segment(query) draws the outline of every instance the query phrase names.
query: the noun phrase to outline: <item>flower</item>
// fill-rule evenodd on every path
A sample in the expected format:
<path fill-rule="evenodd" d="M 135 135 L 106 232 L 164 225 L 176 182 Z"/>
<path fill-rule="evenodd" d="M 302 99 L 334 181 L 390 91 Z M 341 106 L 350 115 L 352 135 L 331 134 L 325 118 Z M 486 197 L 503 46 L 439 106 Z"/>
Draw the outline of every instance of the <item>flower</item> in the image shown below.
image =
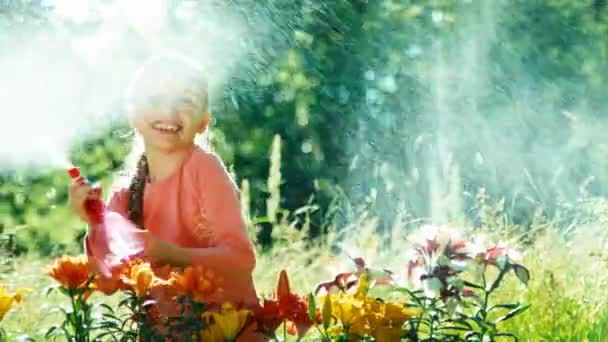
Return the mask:
<path fill-rule="evenodd" d="M 394 282 L 393 277 L 393 273 L 389 270 L 382 268 L 369 267 L 366 262 L 362 257 L 350 257 L 356 268 L 355 271 L 339 273 L 335 276 L 333 280 L 319 283 L 314 292 L 316 294 L 322 293 L 335 294 L 339 292 L 349 292 L 353 287 L 357 285 L 363 275 L 366 275 L 371 282 L 370 286 L 373 287 L 379 285 L 392 285 Z"/>
<path fill-rule="evenodd" d="M 492 265 L 503 269 L 507 260 L 510 261 L 519 257 L 519 253 L 515 250 L 511 248 L 504 244 L 495 244 L 490 247 L 484 250 L 477 253 L 475 257 L 478 262 L 483 265 Z"/>
<path fill-rule="evenodd" d="M 103 293 L 106 295 L 111 295 L 118 290 L 123 289 L 123 290 L 127 288 L 121 278 L 122 273 L 120 269 L 116 269 L 118 270 L 112 271 L 111 277 L 106 277 L 102 275 L 96 275 L 92 285 L 94 289 Z"/>
<path fill-rule="evenodd" d="M 520 253 L 504 244 L 495 244 L 488 248 L 477 253 L 475 259 L 479 264 L 484 266 L 491 265 L 496 267 L 503 271 L 507 271 L 512 270 L 520 281 L 526 286 L 530 278 L 530 274 L 529 270 L 520 264 L 512 262 L 521 258 Z"/>
<path fill-rule="evenodd" d="M 444 301 L 451 297 L 459 297 L 462 288 L 455 285 L 454 279 L 467 268 L 468 264 L 473 260 L 470 248 L 471 244 L 461 238 L 460 234 L 455 230 L 444 227 L 425 226 L 411 239 L 414 249 L 408 260 L 406 271 L 408 279 L 413 286 L 424 289 L 425 293 L 428 297 L 440 297 Z"/>
<path fill-rule="evenodd" d="M 142 297 L 148 295 L 150 290 L 154 287 L 165 283 L 154 274 L 149 263 L 145 263 L 136 263 L 130 267 L 127 271 L 120 275 L 120 280 L 129 288 L 134 291 L 137 296 Z"/>
<path fill-rule="evenodd" d="M 372 334 L 376 342 L 385 342 L 400 341 L 404 334 L 404 329 L 401 327 L 384 326 L 376 328 Z"/>
<path fill-rule="evenodd" d="M 385 341 L 395 341 L 394 336 L 402 336 L 405 332 L 403 326 L 407 320 L 417 316 L 419 311 L 407 308 L 400 304 L 388 302 L 384 302 L 368 297 L 359 297 L 349 294 L 339 294 L 337 295 L 329 295 L 324 299 L 324 303 L 331 305 L 331 309 L 324 309 L 324 311 L 331 312 L 332 317 L 338 321 L 341 325 L 330 328 L 332 335 L 336 336 L 344 332 L 348 333 L 350 337 L 354 337 L 361 338 L 365 336 L 373 336 L 376 340 Z"/>
<path fill-rule="evenodd" d="M 131 282 L 125 283 L 124 278 L 130 278 L 132 269 L 138 265 L 144 264 L 144 261 L 140 258 L 130 258 L 124 260 L 123 263 L 112 268 L 110 277 L 107 277 L 101 274 L 97 274 L 93 282 L 92 287 L 96 290 L 108 295 L 110 295 L 119 290 L 124 291 L 131 288 Z M 158 276 L 156 269 L 152 268 L 153 273 L 163 280 L 167 279 Z"/>
<path fill-rule="evenodd" d="M 75 290 L 85 285 L 89 277 L 88 258 L 84 255 L 77 256 L 79 257 L 64 256 L 55 260 L 50 267 L 49 274 L 52 277 L 63 287 L 70 290 Z"/>
<path fill-rule="evenodd" d="M 15 304 L 21 303 L 23 300 L 23 295 L 31 292 L 31 290 L 23 288 L 16 290 L 14 294 L 10 294 L 6 289 L 4 284 L 0 284 L 0 322 L 6 314 L 12 307 Z"/>
<path fill-rule="evenodd" d="M 220 312 L 207 312 L 203 313 L 202 318 L 208 325 L 205 329 L 200 332 L 200 338 L 204 341 L 235 341 L 239 334 L 246 326 L 250 322 L 251 312 L 247 310 L 238 310 L 230 303 L 224 303 L 221 308 Z"/>
<path fill-rule="evenodd" d="M 255 309 L 254 316 L 258 326 L 258 330 L 266 332 L 274 332 L 278 327 L 282 323 L 283 319 L 280 306 L 278 301 L 272 300 L 264 299 L 263 304 L 261 307 Z"/>
<path fill-rule="evenodd" d="M 303 336 L 314 325 L 310 319 L 308 311 L 308 303 L 307 298 L 291 292 L 289 281 L 286 271 L 284 269 L 280 274 L 276 290 L 271 299 L 265 299 L 263 306 L 255 311 L 255 318 L 258 324 L 258 329 L 271 334 L 283 321 L 287 321 L 288 332 L 293 335 Z"/>
<path fill-rule="evenodd" d="M 332 304 L 332 313 L 336 319 L 340 322 L 345 329 L 362 335 L 365 330 L 365 324 L 366 326 L 365 317 L 366 312 L 363 307 L 364 303 L 362 300 L 358 299 L 351 295 L 341 294 L 336 296 L 332 296 L 331 302 Z"/>
<path fill-rule="evenodd" d="M 183 272 L 171 272 L 169 282 L 180 295 L 187 295 L 193 297 L 196 301 L 203 302 L 209 299 L 213 295 L 222 290 L 219 285 L 223 280 L 212 270 L 200 265 L 187 267 Z"/>
<path fill-rule="evenodd" d="M 382 320 L 384 325 L 389 325 L 393 327 L 402 327 L 406 321 L 412 318 L 417 316 L 420 312 L 418 310 L 410 309 L 405 307 L 401 304 L 387 302 L 381 304 L 379 312 L 381 313 Z"/>
<path fill-rule="evenodd" d="M 356 272 L 347 272 L 343 273 L 339 273 L 333 280 L 319 283 L 316 288 L 314 292 L 316 294 L 323 293 L 332 294 L 336 294 L 340 292 L 346 292 L 354 286 L 357 282 L 357 276 Z"/>

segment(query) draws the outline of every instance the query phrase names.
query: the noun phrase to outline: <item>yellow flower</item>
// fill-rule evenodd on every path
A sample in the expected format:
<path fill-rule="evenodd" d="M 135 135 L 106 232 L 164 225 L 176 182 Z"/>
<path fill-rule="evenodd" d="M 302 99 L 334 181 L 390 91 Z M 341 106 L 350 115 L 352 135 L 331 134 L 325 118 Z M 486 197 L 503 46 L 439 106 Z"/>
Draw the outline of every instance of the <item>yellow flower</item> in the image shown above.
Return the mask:
<path fill-rule="evenodd" d="M 404 335 L 404 329 L 400 327 L 390 327 L 387 326 L 383 327 L 379 327 L 374 330 L 373 336 L 376 342 L 385 342 L 400 341 L 402 336 Z"/>
<path fill-rule="evenodd" d="M 396 340 L 393 336 L 400 336 L 404 334 L 403 326 L 405 322 L 418 314 L 416 310 L 409 309 L 400 304 L 380 301 L 370 297 L 362 296 L 362 291 L 353 295 L 349 294 L 344 294 L 328 295 L 319 299 L 324 303 L 324 313 L 331 315 L 339 324 L 333 326 L 328 329 L 329 334 L 335 337 L 344 332 L 348 333 L 350 339 L 354 339 L 361 338 L 365 336 L 372 336 L 380 341 L 389 341 Z"/>
<path fill-rule="evenodd" d="M 332 317 L 340 323 L 340 327 L 333 326 L 330 330 L 336 335 L 340 334 L 343 331 L 348 331 L 348 333 L 360 336 L 365 335 L 368 331 L 367 317 L 364 308 L 364 302 L 360 299 L 354 297 L 353 295 L 340 293 L 335 295 L 329 295 L 321 297 L 320 301 L 324 302 L 324 312 L 330 313 Z M 331 305 L 331 310 L 326 306 Z"/>
<path fill-rule="evenodd" d="M 402 304 L 387 302 L 376 302 L 376 305 L 369 305 L 366 307 L 369 313 L 374 313 L 373 317 L 368 315 L 368 321 L 370 325 L 371 334 L 375 339 L 377 341 L 393 341 L 398 340 L 405 332 L 404 326 L 405 322 L 413 317 L 417 316 L 418 311 L 407 308 Z"/>
<path fill-rule="evenodd" d="M 0 284 L 0 322 L 6 314 L 12 307 L 15 304 L 21 303 L 23 300 L 23 295 L 32 292 L 28 289 L 19 289 L 13 294 L 9 294 L 3 284 Z"/>
<path fill-rule="evenodd" d="M 357 298 L 361 299 L 365 298 L 369 289 L 370 282 L 369 281 L 369 277 L 367 274 L 363 274 L 359 279 L 359 283 L 356 290 L 354 297 Z"/>
<path fill-rule="evenodd" d="M 406 321 L 418 315 L 418 311 L 413 309 L 406 308 L 404 305 L 389 302 L 387 303 L 383 303 L 381 310 L 382 316 L 385 322 L 385 325 L 389 325 L 395 327 L 399 327 L 403 326 Z"/>
<path fill-rule="evenodd" d="M 156 286 L 162 283 L 161 279 L 157 278 L 153 272 L 149 263 L 140 263 L 132 266 L 129 272 L 126 274 L 121 275 L 121 280 L 134 291 L 137 296 L 141 297 L 147 295 L 152 287 Z"/>
<path fill-rule="evenodd" d="M 84 285 L 89 277 L 88 257 L 84 255 L 76 257 L 64 256 L 55 260 L 50 267 L 49 274 L 52 277 L 62 286 L 67 289 L 74 290 Z"/>
<path fill-rule="evenodd" d="M 251 312 L 247 310 L 237 310 L 231 303 L 224 303 L 220 312 L 205 312 L 202 316 L 209 326 L 200 332 L 200 336 L 203 341 L 235 341 L 241 331 L 249 321 L 251 316 Z"/>

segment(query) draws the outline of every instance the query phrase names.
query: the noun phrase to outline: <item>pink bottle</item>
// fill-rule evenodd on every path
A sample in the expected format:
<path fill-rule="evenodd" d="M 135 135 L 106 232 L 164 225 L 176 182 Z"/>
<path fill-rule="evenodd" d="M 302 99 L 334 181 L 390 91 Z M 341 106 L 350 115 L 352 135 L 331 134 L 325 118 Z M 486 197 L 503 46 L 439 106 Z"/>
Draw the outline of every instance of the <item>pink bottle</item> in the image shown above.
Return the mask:
<path fill-rule="evenodd" d="M 89 218 L 90 224 L 89 231 L 85 239 L 85 249 L 93 267 L 104 275 L 109 277 L 111 274 L 111 269 L 116 266 L 135 256 L 141 255 L 143 251 L 145 232 L 138 228 L 130 221 L 118 213 L 107 210 L 104 202 L 100 199 L 87 199 L 84 204 L 86 214 Z M 69 176 L 73 179 L 80 178 L 81 174 L 76 166 L 67 170 Z"/>

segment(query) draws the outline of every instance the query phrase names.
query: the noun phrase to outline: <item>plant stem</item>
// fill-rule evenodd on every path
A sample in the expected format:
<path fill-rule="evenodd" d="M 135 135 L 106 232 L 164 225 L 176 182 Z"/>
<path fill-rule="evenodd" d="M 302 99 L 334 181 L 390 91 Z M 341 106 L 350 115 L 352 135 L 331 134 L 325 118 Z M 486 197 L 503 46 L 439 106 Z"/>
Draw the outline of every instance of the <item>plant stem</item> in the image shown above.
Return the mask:
<path fill-rule="evenodd" d="M 74 293 L 72 289 L 68 289 L 68 294 L 69 294 L 72 307 L 72 314 L 74 317 L 74 321 L 75 321 L 74 325 L 74 329 L 75 337 L 76 341 L 82 341 L 82 338 L 80 332 L 80 322 L 79 316 L 76 309 L 76 306 L 74 298 L 75 297 Z"/>
<path fill-rule="evenodd" d="M 286 322 L 284 322 L 283 329 L 283 341 L 286 342 L 287 340 L 287 335 Z"/>

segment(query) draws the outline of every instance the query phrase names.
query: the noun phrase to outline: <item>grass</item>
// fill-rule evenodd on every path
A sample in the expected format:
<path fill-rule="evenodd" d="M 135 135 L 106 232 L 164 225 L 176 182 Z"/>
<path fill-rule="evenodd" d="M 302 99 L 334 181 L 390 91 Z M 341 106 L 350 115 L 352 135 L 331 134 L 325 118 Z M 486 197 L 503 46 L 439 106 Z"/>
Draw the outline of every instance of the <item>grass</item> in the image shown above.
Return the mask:
<path fill-rule="evenodd" d="M 458 218 L 458 224 L 469 235 L 482 233 L 511 241 L 522 253 L 521 263 L 530 269 L 532 276 L 527 288 L 523 288 L 515 279 L 509 279 L 496 295 L 499 301 L 531 303 L 530 309 L 515 320 L 505 322 L 504 328 L 518 336 L 520 341 L 586 341 L 593 342 L 608 341 L 608 250 L 608 232 L 605 227 L 608 220 L 608 200 L 600 198 L 581 200 L 570 206 L 565 206 L 548 220 L 539 209 L 531 226 L 523 227 L 513 224 L 504 210 L 504 202 L 490 203 L 484 191 L 474 209 L 476 222 L 475 228 Z M 275 287 L 279 270 L 287 269 L 294 291 L 304 294 L 310 292 L 318 282 L 330 279 L 338 272 L 349 270 L 353 267 L 346 255 L 363 257 L 370 265 L 388 267 L 399 277 L 405 270 L 407 239 L 416 223 L 424 220 L 396 219 L 391 231 L 379 236 L 377 232 L 377 218 L 364 213 L 346 226 L 336 228 L 328 221 L 329 232 L 321 239 L 311 241 L 306 238 L 309 214 L 316 209 L 313 204 L 293 213 L 278 208 L 281 181 L 279 152 L 280 140 L 276 137 L 272 155 L 268 187 L 272 198 L 266 220 L 274 223 L 273 233 L 274 249 L 259 253 L 254 278 L 259 295 L 269 294 Z M 0 281 L 15 287 L 26 287 L 33 290 L 24 303 L 10 311 L 1 324 L 13 341 L 28 336 L 41 341 L 48 328 L 59 321 L 62 316 L 51 307 L 67 304 L 63 297 L 54 292 L 47 296 L 45 289 L 54 282 L 45 273 L 50 260 L 27 256 L 8 261 L 0 277 Z M 245 180 L 241 188 L 245 215 L 249 216 L 249 184 Z M 92 300 L 115 304 L 118 298 L 95 294 Z M 300 230 L 293 228 L 296 221 L 304 228 Z M 454 215 L 461 218 L 465 215 Z"/>
<path fill-rule="evenodd" d="M 525 246 L 521 246 L 523 263 L 532 271 L 532 277 L 528 287 L 524 289 L 515 281 L 508 281 L 503 289 L 498 293 L 498 297 L 532 304 L 530 310 L 505 326 L 523 341 L 608 341 L 608 294 L 606 290 L 608 261 L 602 211 L 595 221 L 580 225 L 565 238 L 560 227 L 546 222 L 538 222 L 537 237 Z M 283 269 L 288 270 L 294 289 L 302 293 L 308 292 L 320 281 L 329 279 L 335 272 L 351 268 L 344 253 L 331 253 L 332 247 L 341 246 L 343 251 L 365 257 L 371 264 L 387 266 L 398 273 L 403 270 L 405 257 L 402 252 L 407 244 L 404 227 L 395 226 L 390 247 L 382 248 L 383 238 L 374 233 L 376 221 L 373 217 L 363 217 L 341 230 L 343 234 L 331 233 L 322 241 L 311 242 L 303 239 L 298 231 L 286 225 L 278 226 L 276 234 L 280 234 L 285 242 L 282 247 L 259 254 L 254 278 L 259 294 L 267 294 L 274 288 L 278 272 Z M 12 286 L 33 288 L 34 292 L 28 296 L 25 302 L 7 315 L 2 324 L 13 339 L 28 335 L 40 341 L 46 330 L 60 318 L 59 313 L 53 313 L 51 307 L 55 305 L 66 305 L 65 301 L 57 294 L 45 295 L 45 288 L 53 283 L 45 274 L 45 268 L 49 260 L 28 257 L 15 259 L 1 278 Z M 500 231 L 505 226 L 487 226 L 482 231 Z M 116 299 L 99 296 L 97 300 L 112 301 Z"/>

